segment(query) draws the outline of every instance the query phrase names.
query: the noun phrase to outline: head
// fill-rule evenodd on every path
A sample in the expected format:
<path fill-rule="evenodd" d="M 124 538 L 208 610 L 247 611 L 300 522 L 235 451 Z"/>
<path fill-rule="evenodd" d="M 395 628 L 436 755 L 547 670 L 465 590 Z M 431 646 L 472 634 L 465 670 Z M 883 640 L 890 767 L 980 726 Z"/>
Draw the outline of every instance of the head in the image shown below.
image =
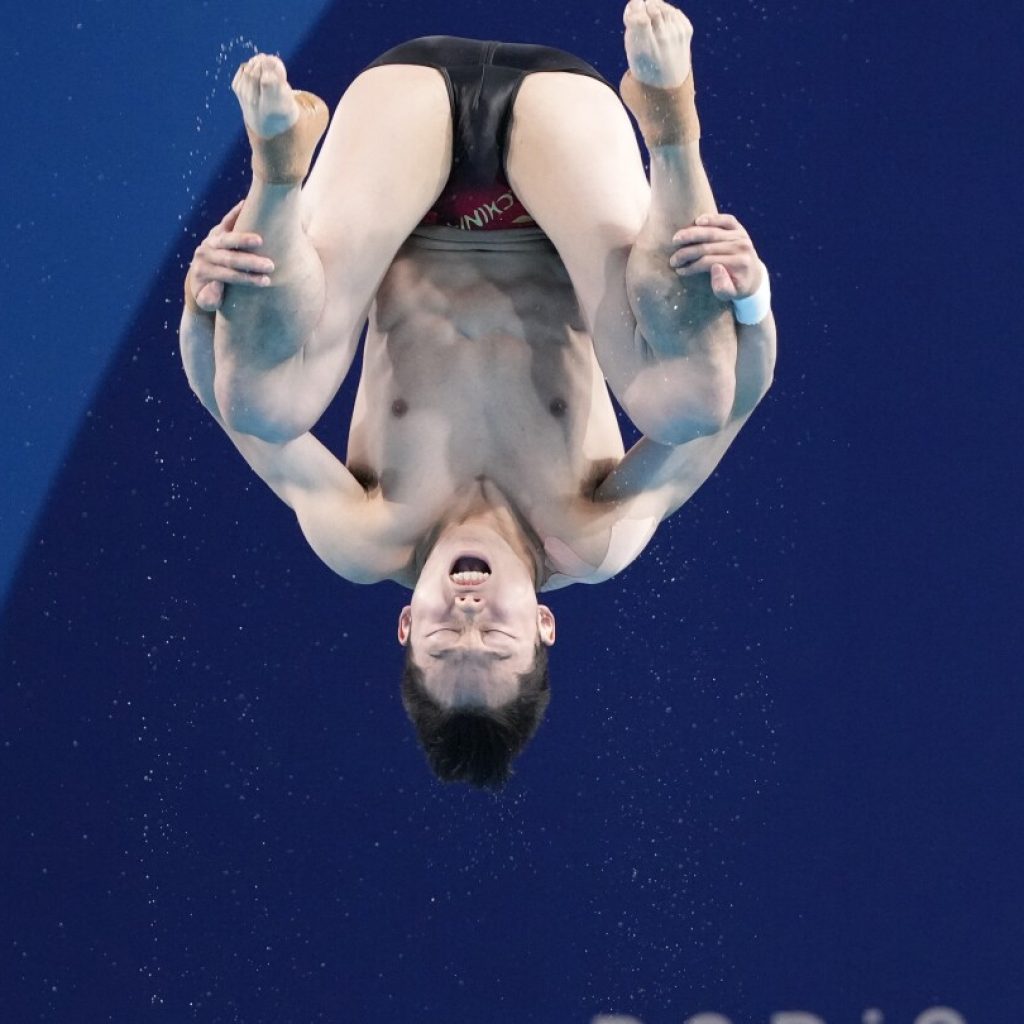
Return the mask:
<path fill-rule="evenodd" d="M 537 603 L 533 559 L 511 539 L 491 527 L 461 525 L 443 533 L 433 547 L 419 575 L 410 605 L 401 611 L 397 639 L 407 648 L 402 687 L 403 701 L 433 770 L 443 781 L 464 781 L 483 786 L 499 787 L 510 776 L 510 764 L 536 730 L 549 700 L 547 649 L 555 640 L 555 620 L 549 609 Z"/>
<path fill-rule="evenodd" d="M 412 647 L 408 646 L 402 681 L 402 700 L 431 768 L 439 780 L 446 782 L 464 781 L 476 786 L 499 789 L 511 776 L 511 762 L 521 751 L 539 726 L 550 699 L 546 646 L 538 643 L 533 664 L 528 672 L 519 677 L 517 696 L 499 708 L 477 707 L 456 708 L 443 706 L 425 686 L 423 673 L 416 662 Z"/>

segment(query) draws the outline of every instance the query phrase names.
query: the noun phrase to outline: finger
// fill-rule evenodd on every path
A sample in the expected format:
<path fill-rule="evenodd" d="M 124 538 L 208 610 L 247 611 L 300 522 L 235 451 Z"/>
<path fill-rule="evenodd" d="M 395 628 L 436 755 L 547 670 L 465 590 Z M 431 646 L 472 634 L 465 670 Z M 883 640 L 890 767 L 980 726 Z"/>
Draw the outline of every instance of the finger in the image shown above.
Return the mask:
<path fill-rule="evenodd" d="M 671 255 L 668 263 L 673 267 L 682 267 L 706 256 L 737 256 L 743 254 L 744 250 L 738 242 L 713 242 L 689 245 L 681 248 Z"/>
<path fill-rule="evenodd" d="M 267 274 L 256 273 L 235 269 L 229 266 L 207 264 L 196 266 L 195 278 L 199 287 L 209 283 L 219 282 L 225 284 L 238 284 L 259 287 L 268 287 L 271 283 L 271 279 Z"/>
<path fill-rule="evenodd" d="M 735 216 L 728 214 L 717 213 L 715 214 L 705 214 L 697 217 L 695 223 L 700 226 L 708 225 L 722 227 L 734 230 L 744 230 L 742 226 Z"/>
<path fill-rule="evenodd" d="M 244 200 L 237 203 L 234 207 L 227 212 L 220 222 L 219 226 L 229 232 L 233 228 L 244 205 Z"/>
<path fill-rule="evenodd" d="M 684 266 L 676 268 L 675 273 L 680 276 L 687 276 L 710 272 L 711 267 L 717 263 L 722 264 L 734 278 L 743 277 L 748 273 L 752 273 L 751 264 L 746 259 L 712 254 L 703 257 Z"/>
<path fill-rule="evenodd" d="M 211 249 L 203 254 L 201 262 L 213 267 L 224 267 L 236 270 L 264 275 L 273 273 L 275 266 L 272 260 L 267 257 L 247 252 L 231 249 Z"/>
<path fill-rule="evenodd" d="M 741 232 L 713 226 L 689 226 L 676 232 L 672 239 L 673 243 L 682 244 L 719 240 L 746 240 L 747 236 Z"/>
<path fill-rule="evenodd" d="M 736 285 L 725 266 L 720 263 L 714 263 L 710 269 L 711 286 L 714 293 L 718 298 L 726 301 L 734 299 L 738 293 Z"/>
<path fill-rule="evenodd" d="M 226 232 L 217 236 L 216 241 L 211 243 L 210 248 L 238 250 L 259 248 L 263 243 L 263 238 L 256 232 Z"/>

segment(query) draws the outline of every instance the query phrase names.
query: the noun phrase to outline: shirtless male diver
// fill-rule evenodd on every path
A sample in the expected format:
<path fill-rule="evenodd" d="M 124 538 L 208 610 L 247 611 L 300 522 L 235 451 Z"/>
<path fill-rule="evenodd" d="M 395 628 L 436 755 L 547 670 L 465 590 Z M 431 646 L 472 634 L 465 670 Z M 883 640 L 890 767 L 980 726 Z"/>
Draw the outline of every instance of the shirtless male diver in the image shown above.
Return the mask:
<path fill-rule="evenodd" d="M 414 589 L 397 625 L 407 656 L 401 695 L 437 777 L 497 787 L 510 775 L 510 762 L 532 735 L 549 700 L 545 649 L 555 641 L 555 620 L 536 592 L 608 579 L 636 559 L 655 531 L 705 481 L 772 382 L 776 333 L 767 300 L 767 276 L 745 231 L 734 217 L 718 213 L 702 164 L 690 61 L 691 23 L 664 0 L 629 0 L 624 13 L 627 73 L 620 88 L 650 151 L 649 183 L 629 120 L 615 90 L 584 61 L 552 48 L 436 36 L 405 43 L 379 58 L 343 93 L 306 186 L 301 186 L 329 117 L 322 100 L 291 90 L 281 60 L 260 54 L 241 67 L 233 84 L 253 147 L 253 181 L 248 195 L 199 246 L 188 274 L 180 340 L 188 383 L 257 474 L 293 509 L 309 545 L 336 573 L 359 584 L 391 579 Z M 344 465 L 309 433 L 345 379 L 367 320 L 363 363 Z M 645 436 L 626 454 L 607 388 Z"/>

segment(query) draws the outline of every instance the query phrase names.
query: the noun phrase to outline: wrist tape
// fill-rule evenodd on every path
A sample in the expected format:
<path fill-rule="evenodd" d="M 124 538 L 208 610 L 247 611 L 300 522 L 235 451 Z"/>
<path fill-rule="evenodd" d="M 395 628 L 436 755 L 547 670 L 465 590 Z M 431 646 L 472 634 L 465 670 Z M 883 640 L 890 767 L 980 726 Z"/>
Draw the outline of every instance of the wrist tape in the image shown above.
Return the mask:
<path fill-rule="evenodd" d="M 760 262 L 762 273 L 762 280 L 756 291 L 751 295 L 742 299 L 732 301 L 735 318 L 740 323 L 746 325 L 755 325 L 761 322 L 767 315 L 771 307 L 771 295 L 768 271 L 764 263 Z"/>

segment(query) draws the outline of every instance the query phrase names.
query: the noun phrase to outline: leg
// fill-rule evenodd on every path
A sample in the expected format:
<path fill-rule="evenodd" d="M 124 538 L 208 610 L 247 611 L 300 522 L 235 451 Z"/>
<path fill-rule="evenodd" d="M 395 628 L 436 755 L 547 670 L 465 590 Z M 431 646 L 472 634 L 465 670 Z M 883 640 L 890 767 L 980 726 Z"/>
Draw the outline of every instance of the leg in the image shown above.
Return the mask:
<path fill-rule="evenodd" d="M 648 131 L 652 180 L 648 190 L 632 130 L 619 100 L 597 81 L 570 75 L 536 74 L 525 81 L 517 99 L 509 145 L 508 174 L 513 188 L 556 245 L 570 273 L 593 334 L 596 354 L 614 395 L 640 429 L 655 440 L 673 444 L 715 429 L 730 404 L 730 376 L 735 359 L 735 333 L 728 307 L 713 297 L 708 277 L 680 279 L 668 264 L 674 232 L 716 209 L 695 140 L 667 142 Z M 657 0 L 631 0 L 626 10 L 628 56 L 633 73 L 654 85 L 674 86 L 689 75 L 689 25 L 680 13 Z"/>
<path fill-rule="evenodd" d="M 571 277 L 603 371 L 618 398 L 632 375 L 632 349 L 636 323 L 627 294 L 625 276 L 629 254 L 646 220 L 650 202 L 650 191 L 633 131 L 621 102 L 611 90 L 595 79 L 568 72 L 537 72 L 525 78 L 516 97 L 508 139 L 506 171 L 512 189 L 556 247 Z"/>
<path fill-rule="evenodd" d="M 396 65 L 374 68 L 359 76 L 342 97 L 307 185 L 300 191 L 299 181 L 271 182 L 256 173 L 235 229 L 259 233 L 263 240 L 262 253 L 274 261 L 271 288 L 229 286 L 216 326 L 217 400 L 232 428 L 279 441 L 306 432 L 328 405 L 350 366 L 369 304 L 394 255 L 443 189 L 451 164 L 451 112 L 443 76 L 431 67 Z M 296 118 L 295 100 L 280 60 L 258 56 L 243 69 L 237 91 L 250 132 L 271 137 Z"/>

